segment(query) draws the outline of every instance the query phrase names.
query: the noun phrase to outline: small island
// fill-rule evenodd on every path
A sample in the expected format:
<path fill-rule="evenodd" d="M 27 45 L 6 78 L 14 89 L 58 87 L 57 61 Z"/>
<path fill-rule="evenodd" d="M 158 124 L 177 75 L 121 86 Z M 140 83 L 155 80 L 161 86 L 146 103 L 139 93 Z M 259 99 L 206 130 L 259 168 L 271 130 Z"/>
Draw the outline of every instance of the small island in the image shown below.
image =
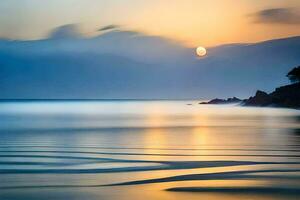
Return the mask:
<path fill-rule="evenodd" d="M 291 84 L 289 85 L 284 86 L 276 88 L 272 93 L 267 93 L 263 91 L 258 90 L 254 96 L 244 100 L 235 97 L 226 99 L 214 99 L 208 102 L 203 102 L 199 104 L 220 104 L 239 103 L 240 105 L 247 106 L 268 106 L 279 107 L 294 108 L 299 109 L 300 107 L 300 66 L 298 66 L 291 70 L 287 75 L 291 82 Z"/>
<path fill-rule="evenodd" d="M 202 102 L 198 104 L 231 104 L 238 103 L 242 102 L 242 100 L 236 97 L 231 97 L 233 98 L 223 99 L 219 99 L 217 98 L 207 102 Z"/>

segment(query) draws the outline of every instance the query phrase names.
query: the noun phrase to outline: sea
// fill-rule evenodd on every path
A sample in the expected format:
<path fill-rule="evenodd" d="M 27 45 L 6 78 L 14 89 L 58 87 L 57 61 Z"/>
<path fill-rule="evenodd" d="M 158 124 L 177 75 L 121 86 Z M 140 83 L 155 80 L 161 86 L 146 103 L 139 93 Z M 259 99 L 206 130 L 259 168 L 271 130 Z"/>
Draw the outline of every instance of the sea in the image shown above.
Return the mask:
<path fill-rule="evenodd" d="M 213 200 L 279 200 L 300 199 L 300 111 L 296 109 L 244 107 L 237 105 L 201 105 L 195 100 L 153 100 L 149 101 L 127 100 L 103 100 L 83 101 L 79 100 L 69 101 L 57 100 L 47 101 L 43 100 L 11 101 L 0 101 L 0 200 L 139 200 L 143 199 L 160 200 L 194 200 L 198 199 Z"/>

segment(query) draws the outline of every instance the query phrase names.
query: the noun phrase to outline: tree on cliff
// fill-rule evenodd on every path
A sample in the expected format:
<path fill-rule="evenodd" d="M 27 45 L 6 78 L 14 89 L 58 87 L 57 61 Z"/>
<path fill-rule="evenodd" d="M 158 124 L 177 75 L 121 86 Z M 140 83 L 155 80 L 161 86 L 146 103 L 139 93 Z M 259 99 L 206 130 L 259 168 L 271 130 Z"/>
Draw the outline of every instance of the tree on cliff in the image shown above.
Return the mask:
<path fill-rule="evenodd" d="M 287 76 L 290 80 L 290 81 L 294 83 L 296 82 L 300 82 L 300 66 L 299 66 L 297 67 L 296 67 L 290 71 L 287 75 Z"/>

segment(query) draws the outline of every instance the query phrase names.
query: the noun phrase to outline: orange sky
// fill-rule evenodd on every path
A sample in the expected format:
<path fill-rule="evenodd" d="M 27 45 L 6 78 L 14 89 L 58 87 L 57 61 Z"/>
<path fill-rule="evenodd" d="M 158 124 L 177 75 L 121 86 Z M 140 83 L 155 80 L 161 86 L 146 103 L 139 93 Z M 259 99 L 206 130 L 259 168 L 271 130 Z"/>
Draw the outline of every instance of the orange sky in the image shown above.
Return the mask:
<path fill-rule="evenodd" d="M 81 25 L 84 33 L 88 34 L 92 33 L 100 27 L 110 24 L 116 24 L 121 25 L 126 29 L 131 29 L 141 31 L 150 34 L 168 37 L 181 41 L 190 46 L 213 46 L 226 43 L 253 42 L 277 38 L 300 35 L 300 22 L 288 23 L 254 23 L 254 14 L 262 10 L 276 8 L 287 8 L 296 10 L 300 9 L 300 0 L 266 0 L 262 1 L 258 0 L 150 0 L 81 0 L 26 0 L 22 1 L 16 0 L 2 0 L 0 3 L 0 37 L 6 37 L 20 39 L 35 39 L 45 37 L 52 28 L 66 24 L 77 23 Z"/>
<path fill-rule="evenodd" d="M 234 42 L 252 42 L 283 37 L 300 35 L 300 24 L 269 24 L 255 23 L 252 14 L 260 10 L 271 8 L 284 7 L 294 7 L 298 8 L 300 5 L 300 1 L 270 1 L 242 0 L 238 1 L 234 0 L 216 0 L 212 1 L 190 0 L 181 1 L 181 0 L 166 1 L 154 1 L 145 9 L 135 13 L 136 17 L 132 17 L 127 24 L 145 31 L 151 34 L 164 35 L 182 41 L 191 46 L 195 46 L 199 45 L 210 46 Z"/>

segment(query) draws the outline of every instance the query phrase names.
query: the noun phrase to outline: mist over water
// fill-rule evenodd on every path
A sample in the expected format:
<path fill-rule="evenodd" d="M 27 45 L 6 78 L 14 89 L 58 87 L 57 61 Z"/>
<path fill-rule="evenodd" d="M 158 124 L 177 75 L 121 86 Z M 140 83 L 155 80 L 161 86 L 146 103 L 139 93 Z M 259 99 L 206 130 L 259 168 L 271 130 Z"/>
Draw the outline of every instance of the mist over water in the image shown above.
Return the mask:
<path fill-rule="evenodd" d="M 300 111 L 290 109 L 241 107 L 233 105 L 200 105 L 195 101 L 13 101 L 0 103 L 0 199 L 26 199 L 31 200 L 42 199 L 91 199 L 124 200 L 145 198 L 150 199 L 271 199 L 296 199 L 300 192 Z"/>

